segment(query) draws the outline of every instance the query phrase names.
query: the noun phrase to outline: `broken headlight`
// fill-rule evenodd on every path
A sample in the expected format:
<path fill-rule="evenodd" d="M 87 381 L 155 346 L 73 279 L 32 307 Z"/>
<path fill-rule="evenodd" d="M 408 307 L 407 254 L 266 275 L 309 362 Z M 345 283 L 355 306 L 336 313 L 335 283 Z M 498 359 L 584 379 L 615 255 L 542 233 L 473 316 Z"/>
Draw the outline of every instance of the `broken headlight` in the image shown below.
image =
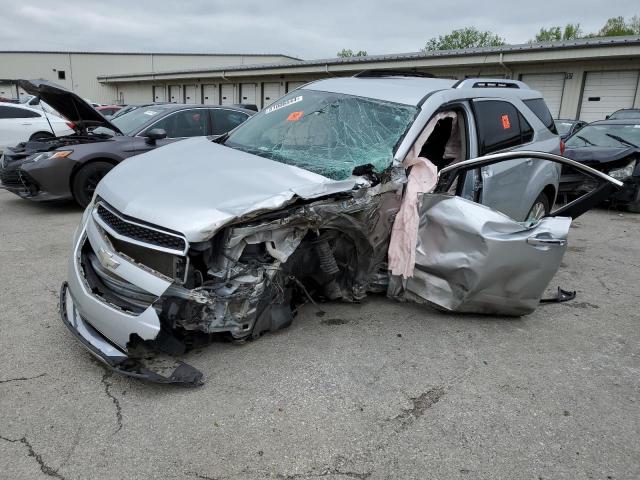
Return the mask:
<path fill-rule="evenodd" d="M 636 160 L 632 160 L 629 164 L 622 168 L 611 170 L 608 175 L 618 180 L 622 180 L 632 175 L 636 164 Z"/>
<path fill-rule="evenodd" d="M 42 160 L 46 160 L 54 158 L 65 158 L 69 156 L 74 151 L 70 150 L 62 150 L 60 151 L 52 151 L 39 153 L 32 155 L 27 158 L 27 161 L 32 162 L 37 162 Z"/>

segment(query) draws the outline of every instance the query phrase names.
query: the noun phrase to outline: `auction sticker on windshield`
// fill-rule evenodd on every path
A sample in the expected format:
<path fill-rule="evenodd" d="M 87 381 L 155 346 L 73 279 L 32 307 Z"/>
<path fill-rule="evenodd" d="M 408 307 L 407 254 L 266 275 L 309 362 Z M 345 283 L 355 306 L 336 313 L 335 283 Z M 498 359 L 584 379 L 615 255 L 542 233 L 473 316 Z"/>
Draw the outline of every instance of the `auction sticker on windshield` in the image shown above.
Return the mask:
<path fill-rule="evenodd" d="M 268 114 L 272 112 L 286 107 L 299 102 L 303 100 L 303 96 L 297 96 L 297 97 L 287 100 L 269 107 L 265 109 L 265 114 Z"/>

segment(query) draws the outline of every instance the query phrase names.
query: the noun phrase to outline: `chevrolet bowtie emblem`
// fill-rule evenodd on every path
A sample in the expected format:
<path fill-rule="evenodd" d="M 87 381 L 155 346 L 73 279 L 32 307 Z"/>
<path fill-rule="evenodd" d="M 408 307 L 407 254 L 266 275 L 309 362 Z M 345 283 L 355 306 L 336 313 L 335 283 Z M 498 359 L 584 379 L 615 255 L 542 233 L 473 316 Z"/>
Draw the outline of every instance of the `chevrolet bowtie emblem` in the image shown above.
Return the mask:
<path fill-rule="evenodd" d="M 98 252 L 97 256 L 102 266 L 110 270 L 114 270 L 121 266 L 119 262 L 113 259 L 113 255 L 102 248 Z"/>

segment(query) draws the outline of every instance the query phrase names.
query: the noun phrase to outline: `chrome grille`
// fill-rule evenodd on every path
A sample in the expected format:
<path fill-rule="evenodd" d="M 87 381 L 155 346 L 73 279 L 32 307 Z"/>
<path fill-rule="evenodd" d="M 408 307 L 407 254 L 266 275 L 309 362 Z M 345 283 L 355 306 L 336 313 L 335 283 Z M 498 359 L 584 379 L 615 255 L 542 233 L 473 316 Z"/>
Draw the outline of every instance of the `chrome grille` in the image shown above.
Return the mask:
<path fill-rule="evenodd" d="M 122 236 L 142 243 L 176 251 L 185 252 L 187 245 L 185 239 L 172 233 L 164 232 L 130 221 L 107 208 L 102 204 L 98 204 L 97 211 L 99 217 L 110 229 L 117 234 Z"/>

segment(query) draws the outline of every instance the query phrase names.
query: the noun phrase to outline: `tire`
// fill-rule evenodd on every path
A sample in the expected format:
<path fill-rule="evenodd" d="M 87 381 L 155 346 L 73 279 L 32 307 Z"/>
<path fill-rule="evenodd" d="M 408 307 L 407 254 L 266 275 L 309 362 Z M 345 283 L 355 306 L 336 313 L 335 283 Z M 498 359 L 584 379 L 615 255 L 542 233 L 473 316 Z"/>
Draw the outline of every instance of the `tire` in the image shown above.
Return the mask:
<path fill-rule="evenodd" d="M 96 161 L 88 164 L 82 167 L 75 175 L 72 182 L 72 193 L 75 200 L 81 207 L 85 208 L 90 202 L 97 186 L 100 180 L 115 166 L 111 163 L 102 161 Z"/>
<path fill-rule="evenodd" d="M 537 221 L 549 215 L 550 211 L 550 203 L 548 198 L 545 193 L 540 193 L 534 202 L 525 220 L 526 222 L 533 221 Z"/>
<path fill-rule="evenodd" d="M 38 140 L 42 140 L 54 138 L 54 137 L 51 133 L 47 132 L 37 132 L 33 134 L 32 134 L 30 138 L 28 139 L 31 141 Z"/>

